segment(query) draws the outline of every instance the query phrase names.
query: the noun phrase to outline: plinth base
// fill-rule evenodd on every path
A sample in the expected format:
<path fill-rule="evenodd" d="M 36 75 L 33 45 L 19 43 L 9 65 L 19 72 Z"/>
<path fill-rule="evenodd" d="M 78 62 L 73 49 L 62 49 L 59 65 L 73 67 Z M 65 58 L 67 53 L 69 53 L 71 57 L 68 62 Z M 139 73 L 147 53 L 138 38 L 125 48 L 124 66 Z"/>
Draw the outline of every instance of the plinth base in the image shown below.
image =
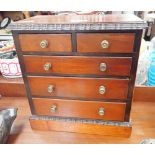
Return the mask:
<path fill-rule="evenodd" d="M 128 137 L 130 137 L 132 128 L 131 123 L 132 122 L 114 122 L 110 121 L 94 120 L 83 119 L 73 118 L 63 118 L 57 117 L 39 116 L 34 116 L 34 115 L 30 117 L 30 122 L 31 128 L 35 130 L 52 131 L 74 132 L 79 133 L 94 134 L 111 136 Z"/>

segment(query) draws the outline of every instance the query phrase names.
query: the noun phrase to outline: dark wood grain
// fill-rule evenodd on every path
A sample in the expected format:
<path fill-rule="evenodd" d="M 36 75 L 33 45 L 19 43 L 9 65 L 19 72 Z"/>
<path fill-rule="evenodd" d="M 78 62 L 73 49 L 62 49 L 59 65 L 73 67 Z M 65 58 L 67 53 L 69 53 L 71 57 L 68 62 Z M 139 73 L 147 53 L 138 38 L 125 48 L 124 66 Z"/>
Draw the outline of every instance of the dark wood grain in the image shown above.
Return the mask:
<path fill-rule="evenodd" d="M 82 74 L 96 75 L 103 75 L 128 76 L 130 75 L 130 71 L 132 59 L 130 58 L 118 57 L 112 58 L 114 57 L 99 57 L 93 56 L 95 57 L 81 56 L 34 56 L 24 56 L 24 61 L 27 74 L 28 73 L 44 73 L 63 74 L 74 74 L 78 75 Z M 107 68 L 106 71 L 100 71 L 100 63 L 106 63 Z M 49 71 L 44 70 L 44 66 L 46 63 L 50 63 L 52 67 L 48 70 Z"/>
<path fill-rule="evenodd" d="M 15 46 L 17 52 L 18 60 L 19 58 L 19 63 L 21 68 L 22 76 L 23 78 L 26 91 L 26 95 L 28 99 L 30 108 L 31 110 L 32 115 L 34 110 L 32 103 L 32 99 L 29 86 L 28 84 L 28 80 L 26 75 L 25 72 L 25 66 L 23 60 L 23 53 L 22 55 L 19 39 L 19 34 L 15 32 L 13 32 L 13 35 Z"/>
<path fill-rule="evenodd" d="M 40 98 L 33 98 L 33 103 L 35 110 L 35 114 L 38 115 L 54 116 L 67 117 L 74 117 L 83 118 L 98 119 L 107 120 L 120 121 L 124 121 L 125 108 L 126 104 L 117 102 L 118 103 L 112 102 L 108 102 L 90 101 L 72 100 L 51 99 Z M 102 116 L 101 116 L 98 114 L 99 108 L 104 108 L 105 112 L 106 113 Z M 56 106 L 56 112 L 51 112 L 51 108 L 52 106 Z"/>
<path fill-rule="evenodd" d="M 91 78 L 81 78 L 61 77 L 35 77 L 29 76 L 28 79 L 31 91 L 32 97 L 33 95 L 52 96 L 68 97 L 83 98 L 87 98 L 92 99 L 90 98 L 101 99 L 125 99 L 127 98 L 128 86 L 128 80 L 126 79 L 119 79 Z M 99 92 L 99 88 L 101 85 L 105 86 L 106 90 L 105 94 L 100 94 Z M 51 93 L 48 93 L 47 89 L 49 85 L 54 85 L 55 90 Z"/>
<path fill-rule="evenodd" d="M 130 113 L 132 104 L 133 92 L 135 85 L 136 74 L 138 61 L 140 48 L 142 35 L 143 30 L 137 30 L 135 38 L 134 47 L 134 54 L 132 60 L 131 71 L 131 75 L 129 83 L 128 95 L 128 99 L 129 98 L 131 99 L 127 102 L 126 111 L 125 120 L 128 121 L 130 120 Z"/>
<path fill-rule="evenodd" d="M 130 14 L 122 14 L 116 15 L 112 14 L 114 15 L 66 15 L 50 16 L 48 15 L 36 16 L 26 19 L 18 21 L 15 23 L 19 23 L 34 24 L 32 23 L 39 24 L 50 24 L 52 23 L 57 24 L 74 23 L 72 24 L 78 23 L 82 23 L 80 24 L 87 23 L 109 23 L 113 24 L 118 23 L 143 23 L 143 20 L 140 18 L 134 15 Z"/>
<path fill-rule="evenodd" d="M 131 53 L 133 52 L 133 48 L 135 35 L 134 33 L 92 33 L 86 33 L 88 34 L 82 33 L 78 33 L 77 36 L 77 52 L 88 53 L 94 52 L 115 53 Z M 103 40 L 107 40 L 109 43 L 109 47 L 104 49 L 104 48 L 101 47 L 101 43 Z"/>
<path fill-rule="evenodd" d="M 19 40 L 22 53 L 23 52 L 40 52 L 38 51 L 47 52 L 70 52 L 72 51 L 71 40 L 71 34 L 20 34 L 19 36 Z M 41 48 L 40 46 L 40 42 L 43 40 L 47 40 L 48 42 L 48 46 L 45 48 Z"/>

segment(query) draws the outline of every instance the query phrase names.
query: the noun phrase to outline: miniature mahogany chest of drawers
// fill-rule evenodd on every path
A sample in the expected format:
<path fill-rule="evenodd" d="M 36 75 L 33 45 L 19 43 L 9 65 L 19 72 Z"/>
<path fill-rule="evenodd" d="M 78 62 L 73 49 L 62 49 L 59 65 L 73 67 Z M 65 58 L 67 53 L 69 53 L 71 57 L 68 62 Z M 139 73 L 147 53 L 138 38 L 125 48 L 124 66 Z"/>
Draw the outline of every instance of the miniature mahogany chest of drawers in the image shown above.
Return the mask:
<path fill-rule="evenodd" d="M 135 78 L 142 32 L 146 25 L 142 20 L 135 16 L 131 15 L 92 15 L 60 16 L 38 16 L 34 17 L 10 24 L 9 27 L 12 31 L 22 71 L 28 98 L 32 115 L 30 119 L 31 128 L 39 130 L 46 130 L 63 131 L 95 134 L 121 136 L 127 137 L 130 136 L 131 128 L 130 114 Z"/>

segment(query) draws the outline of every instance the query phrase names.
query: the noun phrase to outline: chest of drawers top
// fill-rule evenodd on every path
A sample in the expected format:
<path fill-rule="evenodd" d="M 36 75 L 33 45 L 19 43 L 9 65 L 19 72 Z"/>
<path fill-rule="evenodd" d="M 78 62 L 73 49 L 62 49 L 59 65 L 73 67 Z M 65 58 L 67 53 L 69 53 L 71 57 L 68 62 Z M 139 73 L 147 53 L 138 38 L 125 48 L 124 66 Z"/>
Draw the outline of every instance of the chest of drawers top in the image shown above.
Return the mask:
<path fill-rule="evenodd" d="M 62 15 L 52 16 L 48 15 L 42 16 L 37 16 L 33 17 L 20 21 L 12 23 L 7 27 L 11 29 L 14 30 L 113 30 L 118 29 L 116 30 L 123 29 L 142 29 L 146 27 L 146 23 L 142 20 L 136 16 L 129 14 L 125 14 L 123 15 Z"/>

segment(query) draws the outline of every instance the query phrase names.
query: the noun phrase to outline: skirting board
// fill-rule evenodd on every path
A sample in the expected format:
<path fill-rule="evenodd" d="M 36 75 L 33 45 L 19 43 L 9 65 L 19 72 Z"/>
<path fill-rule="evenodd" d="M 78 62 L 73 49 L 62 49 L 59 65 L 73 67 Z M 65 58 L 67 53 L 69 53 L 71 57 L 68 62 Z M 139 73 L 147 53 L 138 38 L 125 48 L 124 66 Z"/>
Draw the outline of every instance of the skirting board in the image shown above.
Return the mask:
<path fill-rule="evenodd" d="M 60 118 L 56 117 L 40 116 L 34 116 L 34 115 L 30 117 L 30 123 L 31 127 L 33 130 L 52 131 L 53 131 L 72 132 L 90 134 L 94 134 L 110 136 L 125 137 L 130 137 L 132 128 L 131 123 L 132 122 L 116 122 L 97 120 L 87 120 L 72 118 Z"/>

